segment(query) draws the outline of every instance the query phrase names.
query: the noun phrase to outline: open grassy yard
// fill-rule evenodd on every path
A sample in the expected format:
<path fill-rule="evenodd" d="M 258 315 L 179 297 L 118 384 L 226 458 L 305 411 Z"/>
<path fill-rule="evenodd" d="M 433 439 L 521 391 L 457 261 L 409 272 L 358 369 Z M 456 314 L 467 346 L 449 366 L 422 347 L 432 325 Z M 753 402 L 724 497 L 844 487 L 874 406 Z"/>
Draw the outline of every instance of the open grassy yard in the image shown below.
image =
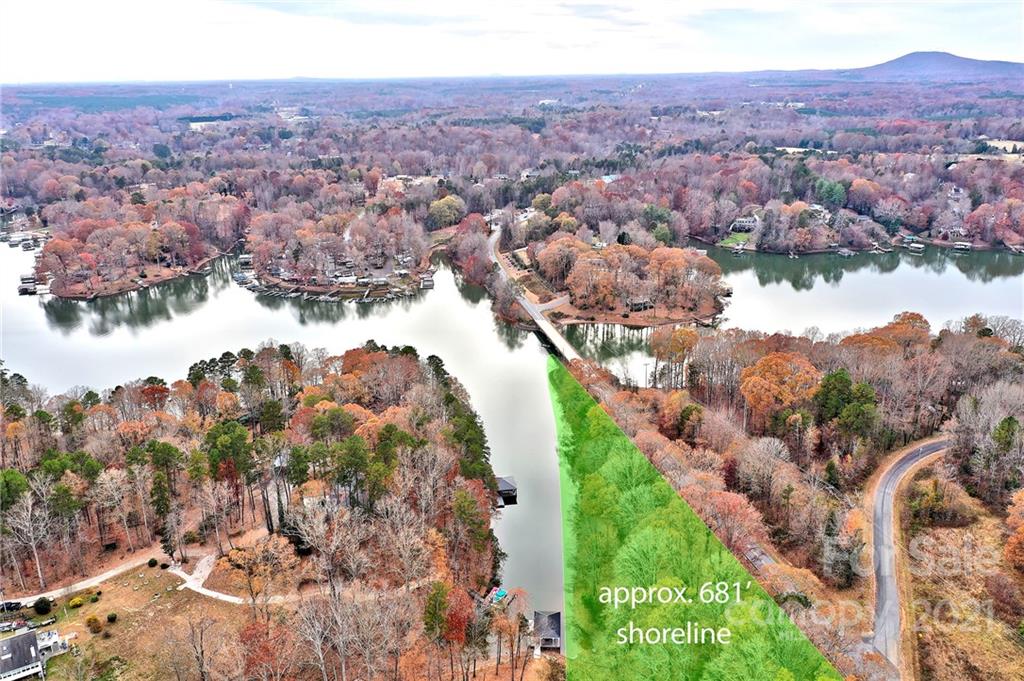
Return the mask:
<path fill-rule="evenodd" d="M 247 616 L 246 608 L 208 598 L 189 590 L 178 590 L 181 579 L 159 568 L 144 567 L 124 574 L 104 583 L 95 590 L 78 594 L 84 601 L 82 607 L 74 609 L 67 607 L 68 598 L 60 598 L 53 613 L 59 618 L 56 627 L 62 635 L 74 635 L 71 641 L 92 665 L 93 673 L 87 678 L 135 680 L 173 678 L 173 673 L 163 661 L 169 651 L 159 648 L 171 631 L 187 631 L 189 618 L 197 620 L 203 616 L 230 623 L 233 627 Z M 75 655 L 67 654 L 56 658 L 49 664 L 48 677 L 56 680 L 75 679 L 79 662 Z M 85 621 L 94 614 L 100 621 L 104 630 L 95 634 L 89 631 Z M 107 613 L 117 613 L 116 623 L 107 623 Z M 97 602 L 91 602 L 90 595 L 99 593 Z"/>
<path fill-rule="evenodd" d="M 717 245 L 721 247 L 733 247 L 739 245 L 745 245 L 750 239 L 750 233 L 742 232 L 731 232 L 726 238 L 719 241 Z"/>

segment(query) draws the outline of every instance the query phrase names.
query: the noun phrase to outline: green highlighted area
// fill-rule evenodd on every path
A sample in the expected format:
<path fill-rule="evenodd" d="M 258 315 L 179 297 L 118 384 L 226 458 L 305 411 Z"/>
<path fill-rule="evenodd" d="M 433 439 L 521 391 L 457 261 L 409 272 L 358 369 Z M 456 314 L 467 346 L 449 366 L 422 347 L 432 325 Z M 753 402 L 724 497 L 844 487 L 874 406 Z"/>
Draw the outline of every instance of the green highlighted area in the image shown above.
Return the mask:
<path fill-rule="evenodd" d="M 783 611 L 725 547 L 560 362 L 552 357 L 549 361 L 549 384 L 557 424 L 564 547 L 564 632 L 568 677 L 571 681 L 684 680 L 835 681 L 841 677 Z"/>

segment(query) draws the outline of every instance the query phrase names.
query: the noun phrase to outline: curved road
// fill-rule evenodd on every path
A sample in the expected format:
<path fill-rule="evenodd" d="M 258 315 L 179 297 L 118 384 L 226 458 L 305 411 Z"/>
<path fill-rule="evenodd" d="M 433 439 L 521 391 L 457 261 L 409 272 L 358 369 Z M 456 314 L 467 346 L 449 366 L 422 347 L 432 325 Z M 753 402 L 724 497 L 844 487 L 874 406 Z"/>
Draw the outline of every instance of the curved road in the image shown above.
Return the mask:
<path fill-rule="evenodd" d="M 873 539 L 875 590 L 874 632 L 873 645 L 898 669 L 901 637 L 901 617 L 899 587 L 896 571 L 896 556 L 894 502 L 901 482 L 917 463 L 949 447 L 949 440 L 940 440 L 927 443 L 910 450 L 890 465 L 880 478 L 875 492 L 873 514 Z"/>

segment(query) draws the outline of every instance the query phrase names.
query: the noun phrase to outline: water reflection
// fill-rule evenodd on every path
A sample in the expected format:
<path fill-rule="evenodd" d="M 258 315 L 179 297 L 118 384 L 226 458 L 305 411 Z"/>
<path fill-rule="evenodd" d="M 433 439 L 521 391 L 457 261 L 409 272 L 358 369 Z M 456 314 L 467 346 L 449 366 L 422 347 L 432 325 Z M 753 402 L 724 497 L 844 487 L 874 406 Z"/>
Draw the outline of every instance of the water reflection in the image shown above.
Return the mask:
<path fill-rule="evenodd" d="M 1004 251 L 976 251 L 964 253 L 930 246 L 921 255 L 914 255 L 903 249 L 897 249 L 890 253 L 858 253 L 848 259 L 833 253 L 803 255 L 794 259 L 776 254 L 752 253 L 736 256 L 729 250 L 691 242 L 692 247 L 706 249 L 709 256 L 717 262 L 726 276 L 737 273 L 752 272 L 761 286 L 787 283 L 796 291 L 810 291 L 819 281 L 833 285 L 839 284 L 848 273 L 891 274 L 902 267 L 940 275 L 953 268 L 969 281 L 985 283 L 1004 278 L 1019 277 L 1024 273 L 1024 257 Z"/>
<path fill-rule="evenodd" d="M 441 259 L 433 289 L 408 298 L 373 304 L 331 303 L 255 295 L 232 282 L 230 260 L 218 260 L 209 276 L 198 275 L 117 296 L 86 302 L 63 301 L 16 295 L 18 275 L 32 270 L 32 253 L 0 247 L 0 356 L 9 370 L 18 372 L 55 393 L 79 384 L 104 389 L 142 376 L 183 377 L 192 362 L 224 351 L 256 346 L 269 339 L 342 352 L 372 339 L 386 345 L 414 345 L 422 355 L 437 354 L 464 385 L 483 422 L 491 446 L 493 467 L 498 474 L 517 478 L 520 504 L 503 510 L 494 529 L 508 557 L 502 572 L 506 586 L 526 588 L 538 609 L 560 610 L 562 601 L 560 509 L 554 425 L 547 387 L 546 353 L 536 337 L 496 320 L 484 290 L 461 281 Z"/>
<path fill-rule="evenodd" d="M 53 329 L 66 333 L 75 330 L 88 321 L 91 335 L 107 335 L 118 327 L 145 328 L 162 321 L 168 321 L 177 316 L 187 315 L 205 305 L 211 299 L 211 293 L 224 289 L 231 283 L 229 261 L 223 259 L 214 263 L 214 272 L 207 276 L 197 274 L 155 285 L 149 288 L 114 296 L 99 298 L 89 302 L 65 300 L 47 296 L 42 305 L 47 320 Z"/>
<path fill-rule="evenodd" d="M 733 294 L 719 322 L 721 326 L 773 332 L 801 332 L 813 326 L 825 333 L 849 331 L 884 324 L 902 310 L 920 311 L 937 330 L 946 322 L 975 313 L 1024 317 L 1024 258 L 1004 251 L 959 253 L 931 247 L 918 257 L 903 250 L 879 254 L 859 253 L 847 259 L 834 254 L 815 254 L 792 259 L 782 255 L 753 253 L 736 256 L 726 249 L 708 248 L 709 255 L 719 263 Z M 649 332 L 616 325 L 590 325 L 571 326 L 565 334 L 584 356 L 598 359 L 621 378 L 644 386 L 654 365 L 648 346 Z"/>

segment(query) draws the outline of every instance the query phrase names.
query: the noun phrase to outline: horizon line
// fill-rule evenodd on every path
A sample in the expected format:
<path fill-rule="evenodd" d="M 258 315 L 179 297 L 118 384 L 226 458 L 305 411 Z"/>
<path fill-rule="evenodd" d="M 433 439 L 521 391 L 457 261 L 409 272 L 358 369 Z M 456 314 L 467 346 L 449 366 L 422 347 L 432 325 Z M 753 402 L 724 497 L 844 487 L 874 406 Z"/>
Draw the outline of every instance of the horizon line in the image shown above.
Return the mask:
<path fill-rule="evenodd" d="M 548 79 L 571 78 L 717 76 L 770 75 L 812 73 L 840 73 L 848 71 L 858 71 L 886 64 L 916 54 L 946 55 L 965 60 L 988 63 L 1024 66 L 1024 61 L 1019 62 L 1006 59 L 980 59 L 966 57 L 942 50 L 914 50 L 874 64 L 856 67 L 737 70 L 641 72 L 606 72 L 527 74 L 500 74 L 397 76 L 311 76 L 216 78 L 145 80 L 133 79 L 127 80 L 39 81 L 10 82 L 0 81 L 0 91 L 4 87 L 35 87 L 149 85 L 164 85 L 258 83 L 329 82 L 382 82 L 497 79 Z"/>

